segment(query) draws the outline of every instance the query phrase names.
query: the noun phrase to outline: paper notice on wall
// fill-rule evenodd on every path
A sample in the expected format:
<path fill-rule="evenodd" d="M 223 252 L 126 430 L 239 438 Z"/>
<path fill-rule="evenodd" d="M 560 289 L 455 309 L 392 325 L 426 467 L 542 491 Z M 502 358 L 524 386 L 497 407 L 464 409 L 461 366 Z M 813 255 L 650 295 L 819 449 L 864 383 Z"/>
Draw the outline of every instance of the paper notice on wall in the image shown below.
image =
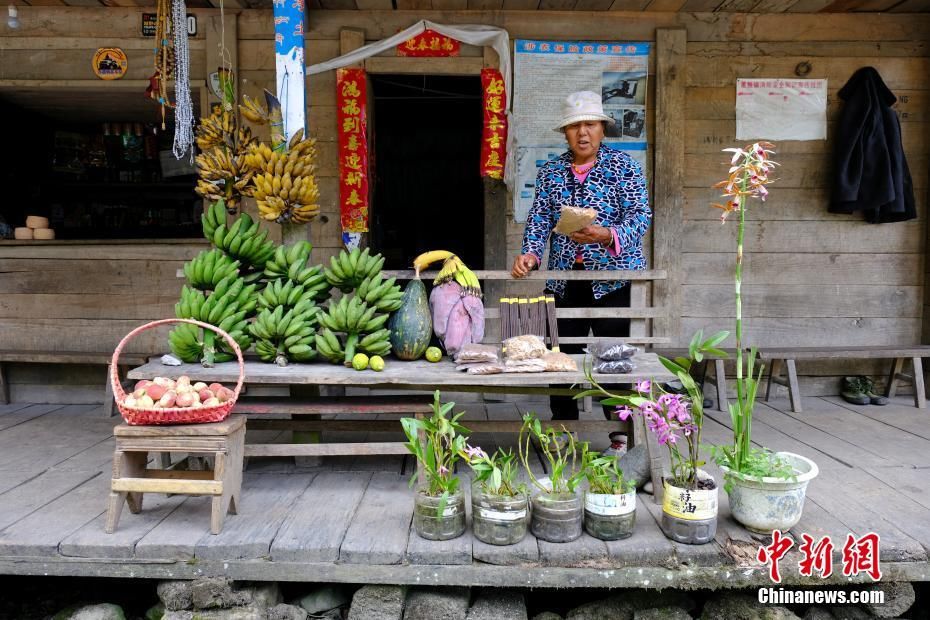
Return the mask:
<path fill-rule="evenodd" d="M 826 129 L 827 79 L 773 79 L 741 78 L 737 80 L 736 105 L 736 139 L 741 140 L 826 140 Z"/>
<path fill-rule="evenodd" d="M 609 125 L 604 142 L 608 146 L 626 152 L 646 167 L 647 153 L 646 105 L 649 43 L 516 40 L 514 58 L 514 106 L 516 161 L 516 184 L 514 194 L 514 216 L 516 221 L 523 222 L 533 202 L 535 181 L 538 169 L 546 160 L 559 156 L 567 150 L 564 136 L 553 129 L 559 124 L 563 102 L 571 92 L 590 90 L 601 94 L 604 112 L 615 120 L 615 124 Z"/>

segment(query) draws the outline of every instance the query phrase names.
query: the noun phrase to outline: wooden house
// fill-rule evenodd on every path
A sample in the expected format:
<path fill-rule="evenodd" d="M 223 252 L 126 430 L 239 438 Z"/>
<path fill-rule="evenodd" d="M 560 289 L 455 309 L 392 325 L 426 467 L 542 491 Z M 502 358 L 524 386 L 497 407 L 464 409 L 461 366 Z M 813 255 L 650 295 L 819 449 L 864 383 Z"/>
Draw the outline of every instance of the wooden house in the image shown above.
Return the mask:
<path fill-rule="evenodd" d="M 712 184 L 725 175 L 723 148 L 735 145 L 735 79 L 740 78 L 822 77 L 828 79 L 828 140 L 779 143 L 780 176 L 765 205 L 754 210 L 747 231 L 745 294 L 748 339 L 759 345 L 842 345 L 911 344 L 928 342 L 925 227 L 930 146 L 930 1 L 916 0 L 316 0 L 308 6 L 306 48 L 308 65 L 390 36 L 424 18 L 440 24 L 488 24 L 506 29 L 512 38 L 650 42 L 647 127 L 654 222 L 650 242 L 652 268 L 668 270 L 669 281 L 655 284 L 652 303 L 667 312 L 653 321 L 654 333 L 667 335 L 673 344 L 686 344 L 693 331 L 730 328 L 733 315 L 734 225 L 720 226 Z M 37 204 L 47 207 L 57 192 L 64 203 L 85 181 L 53 187 L 36 171 L 47 168 L 49 149 L 29 139 L 45 124 L 154 122 L 158 108 L 143 95 L 152 71 L 152 38 L 142 36 L 142 14 L 154 11 L 146 0 L 17 0 L 19 27 L 0 27 L 0 102 L 4 107 L 5 190 L 0 213 L 14 226 Z M 179 288 L 176 269 L 207 245 L 194 231 L 179 239 L 171 227 L 136 228 L 129 239 L 107 230 L 112 220 L 98 217 L 71 237 L 52 241 L 0 241 L 0 351 L 109 353 L 124 334 L 142 322 L 172 315 Z M 904 146 L 915 185 L 918 220 L 871 226 L 859 217 L 827 213 L 834 129 L 840 105 L 835 94 L 857 68 L 874 65 L 896 96 Z M 273 15 L 267 0 L 189 2 L 198 27 L 190 43 L 192 91 L 203 112 L 213 97 L 205 81 L 219 63 L 219 43 L 224 43 L 241 92 L 255 96 L 274 85 Z M 324 261 L 341 247 L 337 181 L 335 76 L 330 72 L 307 77 L 309 132 L 318 139 L 322 216 L 310 226 L 315 260 Z M 504 188 L 488 182 L 471 212 L 443 213 L 444 197 L 437 194 L 435 209 L 418 216 L 438 227 L 460 218 L 481 233 L 483 268 L 505 268 L 519 247 L 522 230 Z M 7 375 L 14 401 L 95 402 L 101 399 L 102 366 L 14 363 Z M 491 49 L 463 45 L 458 58 L 402 58 L 389 51 L 364 62 L 370 81 L 392 76 L 470 77 L 473 86 L 482 67 L 499 64 Z M 807 393 L 837 393 L 837 375 L 885 372 L 876 363 L 839 361 L 801 366 Z M 92 72 L 91 59 L 101 47 L 120 47 L 128 56 L 128 71 L 122 80 L 100 81 Z M 167 348 L 162 335 L 149 331 L 133 344 L 137 353 L 159 354 Z M 92 189 L 107 205 L 122 203 L 108 194 L 127 180 L 116 177 Z M 393 207 L 373 202 L 373 224 Z M 441 173 L 418 165 L 411 180 Z M 428 128 L 442 141 L 445 123 Z M 451 107 L 447 123 L 464 122 Z M 149 180 L 142 192 L 163 191 Z M 163 214 L 158 209 L 146 216 L 156 222 Z"/>

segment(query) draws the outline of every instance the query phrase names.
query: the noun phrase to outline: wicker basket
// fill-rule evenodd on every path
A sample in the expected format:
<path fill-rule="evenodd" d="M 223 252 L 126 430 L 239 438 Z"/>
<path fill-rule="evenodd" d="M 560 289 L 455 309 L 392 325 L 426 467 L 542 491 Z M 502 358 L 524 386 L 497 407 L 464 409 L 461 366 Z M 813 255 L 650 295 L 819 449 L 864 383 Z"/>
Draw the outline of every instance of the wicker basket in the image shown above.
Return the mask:
<path fill-rule="evenodd" d="M 164 425 L 220 422 L 227 417 L 238 399 L 244 381 L 244 361 L 240 347 L 228 333 L 212 325 L 195 320 L 183 319 L 164 319 L 145 324 L 135 329 L 124 337 L 115 349 L 110 366 L 110 379 L 116 404 L 124 420 L 130 425 Z M 118 368 L 119 356 L 128 341 L 138 334 L 151 328 L 173 323 L 189 323 L 215 332 L 221 336 L 236 354 L 239 366 L 239 376 L 232 398 L 216 406 L 192 408 L 143 409 L 125 406 L 123 402 L 126 394 L 119 379 Z"/>

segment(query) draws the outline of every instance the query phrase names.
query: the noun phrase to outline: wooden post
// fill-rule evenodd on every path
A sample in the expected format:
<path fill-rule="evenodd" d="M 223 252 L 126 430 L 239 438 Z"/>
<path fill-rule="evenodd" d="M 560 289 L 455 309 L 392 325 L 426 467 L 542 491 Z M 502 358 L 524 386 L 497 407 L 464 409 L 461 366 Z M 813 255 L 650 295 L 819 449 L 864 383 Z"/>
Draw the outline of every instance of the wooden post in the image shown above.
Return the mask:
<path fill-rule="evenodd" d="M 667 316 L 653 320 L 654 335 L 667 336 L 676 344 L 684 337 L 680 334 L 681 314 L 681 275 L 680 256 L 673 245 L 681 238 L 683 199 L 682 191 L 684 159 L 686 64 L 687 31 L 683 29 L 656 29 L 656 100 L 654 188 L 653 249 L 654 267 L 668 270 L 668 279 L 653 282 L 655 303 L 666 308 Z"/>

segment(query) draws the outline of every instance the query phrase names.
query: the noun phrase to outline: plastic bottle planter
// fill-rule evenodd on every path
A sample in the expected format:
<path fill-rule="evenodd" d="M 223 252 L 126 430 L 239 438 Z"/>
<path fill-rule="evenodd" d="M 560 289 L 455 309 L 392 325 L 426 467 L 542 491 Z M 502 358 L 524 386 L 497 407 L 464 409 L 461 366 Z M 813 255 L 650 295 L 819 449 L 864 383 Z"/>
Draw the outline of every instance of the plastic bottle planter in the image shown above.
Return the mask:
<path fill-rule="evenodd" d="M 427 495 L 419 488 L 415 495 L 414 525 L 416 533 L 422 538 L 432 540 L 446 540 L 455 538 L 464 533 L 466 525 L 466 516 L 464 494 L 460 491 L 449 497 L 441 513 L 438 512 L 440 498 Z"/>
<path fill-rule="evenodd" d="M 636 506 L 636 491 L 624 494 L 599 494 L 586 492 L 584 510 L 584 528 L 587 533 L 596 538 L 607 541 L 624 539 L 632 535 L 635 526 Z"/>
<path fill-rule="evenodd" d="M 525 495 L 509 496 L 486 494 L 476 485 L 472 487 L 472 519 L 474 536 L 479 540 L 488 544 L 497 545 L 511 545 L 519 542 L 526 536 L 528 519 L 528 500 Z"/>
<path fill-rule="evenodd" d="M 704 544 L 713 540 L 716 532 L 718 505 L 718 490 L 716 486 L 710 490 L 701 489 L 689 490 L 672 485 L 668 479 L 664 479 L 664 496 L 661 526 L 666 537 L 677 542 L 688 544 Z M 714 480 L 711 476 L 702 470 L 698 470 L 698 477 L 703 480 Z"/>
<path fill-rule="evenodd" d="M 728 495 L 731 513 L 735 520 L 752 532 L 770 534 L 775 529 L 786 530 L 797 524 L 801 517 L 808 483 L 819 474 L 818 466 L 808 458 L 790 452 L 780 452 L 775 454 L 785 459 L 792 465 L 795 472 L 794 479 L 785 479 L 773 477 L 754 477 L 735 473 L 721 465 L 726 480 L 731 483 L 731 489 Z"/>
<path fill-rule="evenodd" d="M 583 512 L 583 502 L 579 492 L 573 493 L 540 493 L 532 498 L 531 532 L 539 539 L 554 543 L 569 542 L 578 538 L 582 535 Z"/>

